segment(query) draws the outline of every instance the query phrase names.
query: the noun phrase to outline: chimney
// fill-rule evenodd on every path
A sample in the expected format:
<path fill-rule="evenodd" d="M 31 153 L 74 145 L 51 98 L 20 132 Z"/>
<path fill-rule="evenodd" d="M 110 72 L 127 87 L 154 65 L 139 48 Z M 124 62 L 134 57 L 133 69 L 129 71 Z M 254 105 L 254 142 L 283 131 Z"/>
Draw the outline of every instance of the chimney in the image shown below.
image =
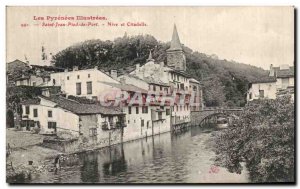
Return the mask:
<path fill-rule="evenodd" d="M 127 78 L 124 77 L 120 78 L 120 82 L 121 84 L 125 84 L 126 83 L 126 79 Z"/>
<path fill-rule="evenodd" d="M 78 71 L 78 66 L 73 66 L 73 71 Z"/>
<path fill-rule="evenodd" d="M 117 70 L 111 70 L 111 74 L 110 74 L 113 79 L 117 80 Z"/>
<path fill-rule="evenodd" d="M 270 69 L 269 76 L 273 77 L 274 76 L 275 76 L 273 65 L 272 63 L 270 66 Z"/>
<path fill-rule="evenodd" d="M 68 71 L 67 67 L 65 70 L 64 68 L 64 72 L 68 72 Z"/>

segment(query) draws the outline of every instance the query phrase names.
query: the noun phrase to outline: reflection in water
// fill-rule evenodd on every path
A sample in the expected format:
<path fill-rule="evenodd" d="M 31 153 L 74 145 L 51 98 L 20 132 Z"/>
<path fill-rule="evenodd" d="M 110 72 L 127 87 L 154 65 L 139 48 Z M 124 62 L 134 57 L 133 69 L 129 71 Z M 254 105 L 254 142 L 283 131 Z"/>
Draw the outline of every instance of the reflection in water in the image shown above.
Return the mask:
<path fill-rule="evenodd" d="M 230 173 L 225 169 L 220 167 L 216 168 L 213 164 L 215 155 L 209 144 L 212 137 L 212 132 L 219 132 L 209 128 L 206 129 L 198 127 L 193 127 L 186 131 L 174 134 L 167 133 L 147 138 L 105 148 L 95 151 L 78 154 L 77 160 L 70 159 L 63 163 L 63 167 L 59 174 L 55 175 L 50 172 L 38 175 L 33 178 L 31 182 L 36 183 L 42 182 L 55 183 L 136 183 L 170 183 L 181 182 L 185 183 L 194 182 L 200 183 L 205 182 L 213 183 L 218 182 L 247 182 L 248 178 L 245 170 L 241 175 Z"/>

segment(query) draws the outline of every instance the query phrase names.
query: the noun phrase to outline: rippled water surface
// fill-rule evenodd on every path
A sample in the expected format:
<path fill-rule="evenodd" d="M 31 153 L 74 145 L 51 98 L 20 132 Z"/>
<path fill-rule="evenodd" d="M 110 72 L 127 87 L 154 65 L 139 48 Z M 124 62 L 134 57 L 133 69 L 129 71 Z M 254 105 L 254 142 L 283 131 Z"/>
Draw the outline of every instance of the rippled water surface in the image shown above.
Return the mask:
<path fill-rule="evenodd" d="M 215 156 L 210 144 L 213 139 L 212 132 L 218 132 L 197 127 L 193 127 L 187 131 L 177 134 L 167 133 L 145 139 L 135 141 L 114 146 L 110 148 L 105 148 L 100 150 L 78 154 L 77 158 L 71 158 L 63 163 L 62 168 L 56 175 L 54 172 L 47 172 L 37 175 L 33 175 L 31 182 L 36 183 L 179 183 L 191 183 L 242 182 L 248 182 L 246 170 L 239 174 L 229 173 L 225 168 L 213 166 Z"/>

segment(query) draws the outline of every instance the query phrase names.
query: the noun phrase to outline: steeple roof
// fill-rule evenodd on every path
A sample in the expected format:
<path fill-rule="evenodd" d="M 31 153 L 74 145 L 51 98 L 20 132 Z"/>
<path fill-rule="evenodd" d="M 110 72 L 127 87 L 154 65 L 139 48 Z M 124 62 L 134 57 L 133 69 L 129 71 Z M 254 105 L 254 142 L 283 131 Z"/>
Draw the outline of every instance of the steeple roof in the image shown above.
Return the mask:
<path fill-rule="evenodd" d="M 174 23 L 173 33 L 171 42 L 170 47 L 168 50 L 182 50 L 182 48 L 178 34 L 177 29 L 175 24 Z"/>

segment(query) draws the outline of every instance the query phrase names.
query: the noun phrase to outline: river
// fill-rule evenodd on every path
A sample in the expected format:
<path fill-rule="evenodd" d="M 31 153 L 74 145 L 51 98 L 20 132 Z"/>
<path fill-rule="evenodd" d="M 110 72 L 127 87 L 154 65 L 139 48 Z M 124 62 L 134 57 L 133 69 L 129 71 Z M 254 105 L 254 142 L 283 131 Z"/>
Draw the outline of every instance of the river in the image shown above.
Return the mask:
<path fill-rule="evenodd" d="M 56 174 L 53 172 L 46 172 L 36 175 L 32 175 L 31 183 L 37 183 L 212 183 L 227 182 L 231 183 L 248 182 L 248 175 L 246 170 L 240 174 L 230 173 L 225 168 L 213 166 L 215 154 L 212 149 L 211 144 L 214 132 L 220 132 L 213 129 L 206 129 L 198 127 L 192 127 L 187 131 L 175 134 L 167 133 L 114 146 L 94 151 L 82 153 L 63 161 L 61 170 Z"/>

